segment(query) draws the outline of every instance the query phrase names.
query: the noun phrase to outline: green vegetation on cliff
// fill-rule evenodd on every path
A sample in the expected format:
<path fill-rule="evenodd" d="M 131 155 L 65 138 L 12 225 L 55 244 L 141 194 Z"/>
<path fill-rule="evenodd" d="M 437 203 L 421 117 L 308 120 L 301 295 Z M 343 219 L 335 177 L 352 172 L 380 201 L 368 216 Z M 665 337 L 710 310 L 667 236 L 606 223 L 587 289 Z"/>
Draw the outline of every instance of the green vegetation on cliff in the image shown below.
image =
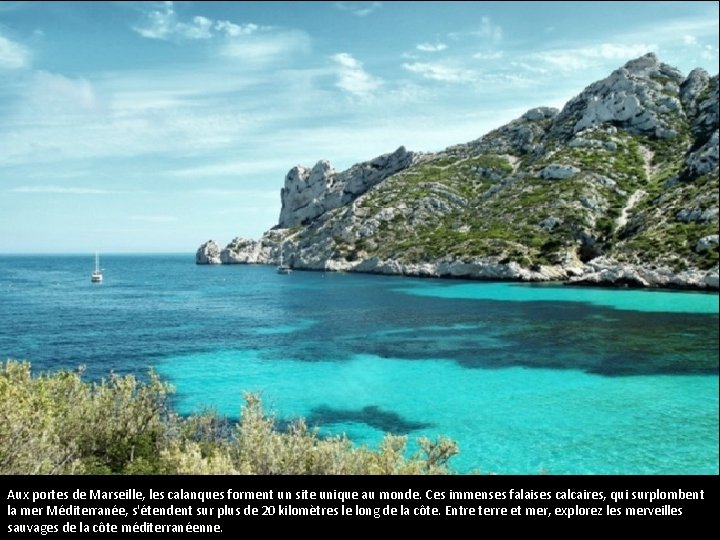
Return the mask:
<path fill-rule="evenodd" d="M 475 154 L 473 146 L 456 147 L 454 153 L 441 153 L 395 175 L 359 199 L 355 215 L 366 221 L 375 218 L 380 226 L 369 235 L 353 227 L 357 241 L 336 240 L 336 244 L 346 244 L 335 255 L 364 253 L 365 257 L 393 258 L 406 263 L 417 263 L 445 258 L 456 260 L 491 257 L 528 266 L 535 264 L 559 264 L 567 254 L 583 261 L 604 253 L 631 262 L 683 261 L 682 265 L 708 269 L 717 264 L 717 249 L 698 254 L 694 244 L 701 238 L 718 231 L 716 217 L 701 223 L 683 223 L 676 218 L 683 209 L 710 209 L 717 206 L 717 176 L 710 175 L 687 182 L 668 185 L 682 170 L 684 153 L 690 145 L 685 122 L 678 122 L 680 135 L 666 140 L 609 129 L 595 129 L 583 134 L 584 147 L 558 143 L 538 156 L 522 155 Z M 557 180 L 541 178 L 542 169 L 553 164 L 576 168 L 580 172 L 569 178 Z M 630 223 L 619 222 L 624 208 Z M 589 242 L 595 247 L 585 254 Z M 611 151 L 598 147 L 607 143 Z M 631 202 L 636 193 L 636 206 Z"/>
<path fill-rule="evenodd" d="M 718 232 L 718 78 L 696 69 L 687 78 L 649 54 L 629 62 L 604 79 L 589 86 L 560 110 L 539 107 L 478 139 L 433 154 L 415 154 L 408 165 L 385 176 L 380 182 L 368 184 L 362 179 L 387 159 L 356 166 L 344 174 L 346 205 L 329 205 L 326 211 L 289 232 L 277 231 L 297 268 L 373 271 L 419 275 L 445 275 L 492 278 L 553 279 L 586 279 L 592 282 L 717 288 Z M 322 202 L 326 187 L 335 185 L 330 173 L 300 181 L 291 192 L 311 191 Z M 294 211 L 303 217 L 308 197 L 296 197 Z"/>

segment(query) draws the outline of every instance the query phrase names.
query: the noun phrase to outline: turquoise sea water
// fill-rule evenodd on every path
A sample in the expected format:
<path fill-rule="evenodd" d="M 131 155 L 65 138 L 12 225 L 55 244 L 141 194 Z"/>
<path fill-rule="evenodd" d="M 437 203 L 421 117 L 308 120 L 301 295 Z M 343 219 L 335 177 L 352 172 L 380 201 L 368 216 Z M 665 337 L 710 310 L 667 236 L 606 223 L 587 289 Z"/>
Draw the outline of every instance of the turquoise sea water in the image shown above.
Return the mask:
<path fill-rule="evenodd" d="M 94 263 L 92 256 L 0 257 L 0 358 L 31 359 L 35 371 L 86 365 L 89 377 L 105 377 L 109 371 L 144 373 L 150 365 L 175 385 L 177 409 L 186 414 L 209 405 L 237 418 L 245 391 L 258 392 L 280 421 L 302 416 L 323 433 L 346 433 L 357 443 L 375 445 L 385 431 L 415 437 L 445 435 L 459 442 L 461 454 L 452 460 L 458 470 L 502 473 L 673 474 L 718 473 L 718 294 L 577 288 L 549 285 L 430 280 L 395 277 L 307 272 L 279 275 L 270 267 L 241 266 L 197 267 L 190 256 L 104 256 L 105 284 L 92 286 L 88 277 Z"/>

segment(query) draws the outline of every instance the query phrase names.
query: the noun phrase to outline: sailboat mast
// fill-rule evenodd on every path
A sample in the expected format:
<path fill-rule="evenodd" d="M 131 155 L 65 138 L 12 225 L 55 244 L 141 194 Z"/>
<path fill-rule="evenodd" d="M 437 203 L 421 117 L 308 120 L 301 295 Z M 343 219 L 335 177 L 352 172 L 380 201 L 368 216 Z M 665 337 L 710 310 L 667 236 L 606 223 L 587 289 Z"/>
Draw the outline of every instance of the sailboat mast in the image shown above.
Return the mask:
<path fill-rule="evenodd" d="M 103 278 L 102 275 L 99 264 L 99 252 L 96 251 L 95 258 L 95 270 L 92 274 L 91 277 L 91 281 L 94 283 L 101 283 Z"/>

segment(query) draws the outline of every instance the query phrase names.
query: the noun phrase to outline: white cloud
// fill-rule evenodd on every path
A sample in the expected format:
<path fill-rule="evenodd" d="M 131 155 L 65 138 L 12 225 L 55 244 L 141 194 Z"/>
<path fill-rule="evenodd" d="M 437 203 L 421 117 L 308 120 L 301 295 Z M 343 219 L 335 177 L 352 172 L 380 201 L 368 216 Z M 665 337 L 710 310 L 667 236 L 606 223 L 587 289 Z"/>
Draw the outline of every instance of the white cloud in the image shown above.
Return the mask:
<path fill-rule="evenodd" d="M 215 107 L 212 102 L 201 98 L 188 99 L 178 102 L 177 106 L 153 109 L 152 102 L 146 102 L 146 107 L 124 108 L 125 97 L 116 100 L 110 99 L 95 111 L 63 111 L 62 102 L 50 102 L 40 107 L 33 106 L 37 101 L 26 100 L 8 120 L 5 130 L 0 131 L 0 165 L 49 163 L 67 160 L 83 160 L 180 154 L 189 157 L 213 150 L 231 147 L 247 135 L 248 127 L 236 110 L 230 111 Z"/>
<path fill-rule="evenodd" d="M 528 56 L 529 61 L 545 64 L 536 67 L 541 68 L 545 67 L 565 72 L 577 71 L 590 68 L 598 65 L 604 61 L 626 61 L 643 55 L 648 52 L 657 50 L 657 45 L 653 44 L 639 43 L 619 44 L 603 43 L 597 45 L 575 48 L 555 49 L 533 53 Z"/>
<path fill-rule="evenodd" d="M 288 58 L 294 54 L 307 53 L 310 49 L 310 38 L 304 31 L 281 31 L 279 32 L 270 32 L 256 33 L 252 35 L 242 35 L 228 40 L 220 49 L 220 54 L 253 65 L 266 64 L 271 62 Z"/>
<path fill-rule="evenodd" d="M 718 47 L 714 47 L 710 45 L 705 45 L 701 51 L 700 54 L 701 57 L 707 60 L 714 60 L 717 64 L 718 54 L 719 56 L 719 51 Z"/>
<path fill-rule="evenodd" d="M 81 78 L 75 79 L 44 71 L 37 71 L 32 75 L 31 84 L 27 93 L 28 105 L 33 111 L 35 115 L 61 115 L 66 116 L 71 114 L 92 112 L 98 108 L 99 101 L 93 86 L 87 79 Z"/>
<path fill-rule="evenodd" d="M 694 35 L 686 34 L 682 36 L 682 41 L 689 51 L 693 51 L 694 54 L 699 54 L 700 58 L 711 61 L 716 60 L 718 56 L 718 47 L 708 44 L 702 44 Z"/>
<path fill-rule="evenodd" d="M 616 60 L 622 60 L 631 59 L 643 55 L 652 50 L 657 50 L 656 44 L 643 44 L 641 43 L 620 45 L 605 43 L 598 46 L 580 49 L 580 53 L 589 57 Z"/>
<path fill-rule="evenodd" d="M 547 69 L 541 66 L 537 63 L 532 63 L 512 61 L 509 65 L 513 67 L 521 68 L 532 73 L 536 73 L 540 75 L 547 75 L 551 72 Z"/>
<path fill-rule="evenodd" d="M 17 69 L 29 67 L 31 55 L 29 50 L 24 46 L 5 37 L 0 34 L 0 69 Z"/>
<path fill-rule="evenodd" d="M 168 39 L 174 35 L 177 31 L 177 19 L 172 2 L 164 2 L 163 9 L 153 10 L 146 14 L 147 21 L 145 26 L 132 28 L 142 36 L 151 39 Z"/>
<path fill-rule="evenodd" d="M 692 36 L 698 39 L 710 39 L 717 42 L 718 31 L 717 10 L 713 15 L 705 17 L 679 18 L 665 21 L 662 25 L 652 24 L 647 24 L 639 27 L 621 37 L 629 41 L 657 41 L 663 43 L 668 43 L 677 42 L 678 36 Z"/>
<path fill-rule="evenodd" d="M 460 67 L 450 65 L 446 63 L 415 62 L 413 63 L 404 63 L 403 68 L 409 71 L 420 75 L 425 78 L 439 81 L 456 83 L 467 82 L 472 82 L 475 78 L 475 74 L 473 71 Z"/>
<path fill-rule="evenodd" d="M 238 25 L 228 21 L 217 21 L 215 24 L 215 29 L 229 37 L 237 37 L 243 35 L 248 35 L 252 34 L 260 29 L 258 25 L 251 23 L 243 25 Z"/>
<path fill-rule="evenodd" d="M 480 29 L 473 34 L 489 40 L 493 43 L 499 43 L 503 37 L 503 31 L 501 27 L 492 23 L 489 17 L 483 15 L 481 22 Z"/>
<path fill-rule="evenodd" d="M 196 40 L 207 40 L 214 37 L 214 32 L 230 37 L 235 37 L 252 34 L 261 28 L 257 25 L 251 23 L 243 25 L 239 25 L 226 20 L 216 21 L 204 16 L 195 16 L 188 22 L 184 22 L 179 19 L 172 2 L 164 2 L 162 8 L 152 10 L 146 14 L 145 25 L 133 27 L 135 31 L 145 38 L 163 40 L 179 39 Z"/>
<path fill-rule="evenodd" d="M 348 68 L 354 69 L 361 68 L 361 63 L 358 61 L 348 53 L 338 53 L 333 55 L 332 59 L 342 66 Z"/>
<path fill-rule="evenodd" d="M 439 42 L 434 44 L 430 43 L 423 43 L 416 45 L 416 49 L 423 52 L 439 52 L 447 49 L 447 45 L 443 43 Z"/>
<path fill-rule="evenodd" d="M 186 37 L 190 39 L 209 39 L 212 35 L 213 21 L 203 16 L 194 16 L 192 24 L 187 25 L 180 23 L 178 26 L 181 33 Z"/>
<path fill-rule="evenodd" d="M 256 160 L 242 159 L 238 160 L 215 162 L 205 165 L 196 166 L 170 171 L 169 174 L 178 177 L 215 177 L 249 175 L 256 175 L 283 170 L 283 164 L 280 164 L 277 159 L 263 160 Z"/>
<path fill-rule="evenodd" d="M 382 2 L 376 1 L 371 2 L 336 2 L 335 7 L 340 10 L 348 12 L 359 17 L 364 17 L 374 12 L 382 7 Z"/>
<path fill-rule="evenodd" d="M 480 25 L 477 30 L 466 32 L 451 32 L 447 34 L 447 37 L 452 40 L 459 41 L 471 38 L 477 41 L 478 37 L 485 41 L 495 45 L 499 44 L 503 38 L 503 31 L 501 26 L 492 23 L 491 19 L 484 15 L 481 19 Z"/>
<path fill-rule="evenodd" d="M 487 51 L 485 52 L 480 52 L 473 54 L 473 58 L 483 60 L 496 60 L 500 59 L 504 57 L 503 51 Z"/>
<path fill-rule="evenodd" d="M 374 77 L 365 71 L 361 63 L 348 53 L 342 52 L 334 55 L 330 58 L 337 64 L 337 74 L 338 78 L 336 86 L 358 97 L 366 97 L 381 86 L 382 81 Z"/>

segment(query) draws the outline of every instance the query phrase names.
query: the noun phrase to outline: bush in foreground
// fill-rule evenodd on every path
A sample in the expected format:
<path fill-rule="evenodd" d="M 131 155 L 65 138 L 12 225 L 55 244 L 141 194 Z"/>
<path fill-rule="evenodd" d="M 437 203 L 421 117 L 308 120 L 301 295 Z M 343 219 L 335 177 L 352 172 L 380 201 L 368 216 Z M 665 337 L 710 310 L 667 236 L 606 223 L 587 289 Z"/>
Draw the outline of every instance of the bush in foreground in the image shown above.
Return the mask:
<path fill-rule="evenodd" d="M 265 414 L 258 396 L 246 395 L 240 421 L 234 425 L 213 413 L 181 417 L 172 411 L 169 402 L 171 387 L 151 371 L 148 382 L 140 382 L 133 375 L 119 376 L 114 374 L 97 384 L 82 381 L 82 372 L 63 371 L 32 377 L 30 363 L 7 360 L 0 371 L 0 474 L 389 474 L 449 474 L 448 460 L 459 451 L 455 443 L 445 438 L 417 440 L 421 450 L 406 458 L 407 437 L 386 435 L 378 450 L 355 446 L 345 437 L 322 438 L 300 419 L 281 431 L 276 428 L 274 420 Z"/>

